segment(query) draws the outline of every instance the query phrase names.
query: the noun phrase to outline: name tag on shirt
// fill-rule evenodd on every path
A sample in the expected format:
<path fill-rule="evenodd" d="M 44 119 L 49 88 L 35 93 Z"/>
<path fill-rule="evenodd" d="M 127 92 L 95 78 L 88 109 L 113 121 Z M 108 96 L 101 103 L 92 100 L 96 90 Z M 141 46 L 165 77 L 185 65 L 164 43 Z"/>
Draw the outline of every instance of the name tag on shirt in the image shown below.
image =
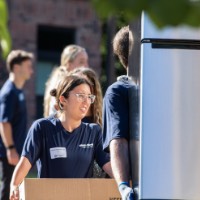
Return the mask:
<path fill-rule="evenodd" d="M 67 151 L 65 147 L 56 147 L 54 148 L 50 148 L 50 153 L 51 159 L 62 158 L 66 158 L 67 156 Z"/>

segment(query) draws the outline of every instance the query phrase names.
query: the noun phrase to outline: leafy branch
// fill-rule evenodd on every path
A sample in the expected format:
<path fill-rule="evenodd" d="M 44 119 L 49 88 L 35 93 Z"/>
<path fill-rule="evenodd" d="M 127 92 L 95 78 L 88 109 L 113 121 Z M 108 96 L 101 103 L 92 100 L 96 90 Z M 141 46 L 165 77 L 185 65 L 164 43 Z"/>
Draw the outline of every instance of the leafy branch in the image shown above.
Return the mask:
<path fill-rule="evenodd" d="M 152 21 L 158 26 L 156 27 L 162 28 L 166 26 L 175 26 L 179 25 L 184 24 L 195 27 L 200 26 L 200 0 L 172 0 L 174 1 L 166 0 L 109 0 L 91 0 L 91 1 L 100 17 L 103 19 L 105 19 L 111 16 L 123 16 L 127 21 L 131 21 L 138 17 L 141 13 L 143 11 L 147 12 Z"/>
<path fill-rule="evenodd" d="M 7 27 L 8 17 L 8 13 L 7 6 L 5 0 L 0 0 L 0 43 L 1 53 L 4 60 L 10 51 L 11 47 L 11 39 L 10 34 Z"/>

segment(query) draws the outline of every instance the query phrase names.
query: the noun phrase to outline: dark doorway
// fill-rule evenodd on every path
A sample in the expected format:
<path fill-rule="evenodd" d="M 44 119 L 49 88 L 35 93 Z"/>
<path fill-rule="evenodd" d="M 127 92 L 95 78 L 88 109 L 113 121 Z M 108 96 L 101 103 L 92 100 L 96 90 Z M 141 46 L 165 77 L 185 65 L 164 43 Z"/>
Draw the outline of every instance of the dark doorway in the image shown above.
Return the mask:
<path fill-rule="evenodd" d="M 59 66 L 60 62 L 60 57 L 63 50 L 67 45 L 76 43 L 75 42 L 75 38 L 76 30 L 73 28 L 66 28 L 54 26 L 39 25 L 38 27 L 37 36 L 37 52 L 38 60 L 36 68 L 36 118 L 40 118 L 43 117 L 43 103 L 45 87 L 45 84 L 53 68 Z"/>

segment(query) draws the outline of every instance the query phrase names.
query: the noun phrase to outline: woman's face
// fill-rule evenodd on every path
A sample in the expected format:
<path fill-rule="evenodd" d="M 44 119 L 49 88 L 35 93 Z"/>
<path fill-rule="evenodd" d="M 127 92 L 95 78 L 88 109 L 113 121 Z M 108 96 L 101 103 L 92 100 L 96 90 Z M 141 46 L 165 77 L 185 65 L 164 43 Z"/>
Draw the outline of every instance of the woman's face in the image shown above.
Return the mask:
<path fill-rule="evenodd" d="M 69 92 L 69 96 L 66 100 L 66 105 L 64 109 L 66 110 L 67 115 L 73 118 L 73 119 L 80 120 L 85 117 L 91 104 L 91 91 L 89 85 L 85 84 L 81 84 L 73 89 L 73 90 Z"/>
<path fill-rule="evenodd" d="M 79 53 L 73 61 L 69 63 L 68 70 L 69 71 L 71 71 L 76 68 L 84 66 L 82 67 L 89 67 L 88 60 L 88 56 L 86 52 L 84 51 L 83 51 Z"/>

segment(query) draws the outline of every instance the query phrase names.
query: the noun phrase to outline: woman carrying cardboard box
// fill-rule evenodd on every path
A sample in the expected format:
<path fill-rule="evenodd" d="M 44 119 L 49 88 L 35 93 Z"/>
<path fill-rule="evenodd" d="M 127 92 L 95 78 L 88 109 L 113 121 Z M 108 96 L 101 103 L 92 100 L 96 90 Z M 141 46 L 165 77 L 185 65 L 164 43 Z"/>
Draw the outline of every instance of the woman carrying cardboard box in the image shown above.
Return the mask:
<path fill-rule="evenodd" d="M 78 76 L 72 75 L 70 76 L 63 76 L 57 88 L 51 91 L 51 95 L 56 98 L 58 113 L 55 117 L 43 118 L 35 121 L 29 130 L 24 146 L 21 158 L 14 171 L 11 182 L 10 200 L 19 199 L 19 186 L 31 168 L 36 162 L 38 171 L 38 178 L 88 178 L 92 177 L 94 158 L 108 175 L 112 176 L 109 154 L 104 152 L 102 146 L 102 132 L 99 125 L 92 123 L 85 123 L 81 121 L 85 116 L 90 106 L 95 100 L 95 95 L 92 94 L 92 84 L 87 80 Z"/>

